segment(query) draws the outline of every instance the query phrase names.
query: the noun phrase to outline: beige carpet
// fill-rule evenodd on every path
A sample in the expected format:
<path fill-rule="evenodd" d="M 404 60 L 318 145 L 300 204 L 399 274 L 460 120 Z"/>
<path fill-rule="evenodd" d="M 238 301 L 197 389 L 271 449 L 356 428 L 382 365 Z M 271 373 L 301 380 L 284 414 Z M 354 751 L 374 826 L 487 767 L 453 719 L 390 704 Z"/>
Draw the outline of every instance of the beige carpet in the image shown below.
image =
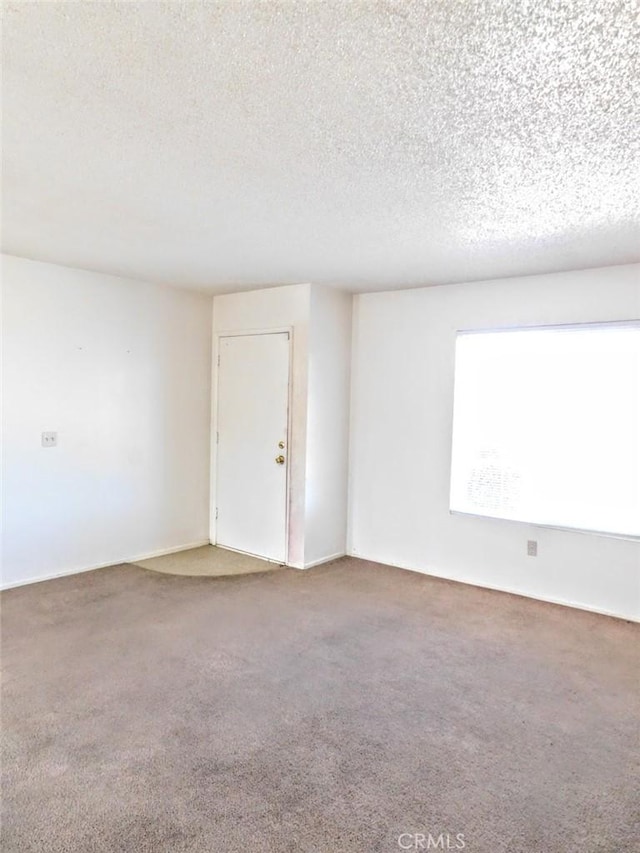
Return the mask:
<path fill-rule="evenodd" d="M 178 577 L 121 565 L 2 592 L 3 733 L 2 853 L 397 853 L 403 849 L 479 853 L 628 853 L 638 850 L 639 831 L 637 806 L 639 626 L 619 620 L 449 582 L 350 558 L 304 572 L 291 569 L 217 579 Z M 429 833 L 439 846 L 426 846 Z"/>
<path fill-rule="evenodd" d="M 200 547 L 140 561 L 133 564 L 146 569 L 167 574 L 195 577 L 217 577 L 249 574 L 275 570 L 282 568 L 279 564 L 210 545 Z"/>

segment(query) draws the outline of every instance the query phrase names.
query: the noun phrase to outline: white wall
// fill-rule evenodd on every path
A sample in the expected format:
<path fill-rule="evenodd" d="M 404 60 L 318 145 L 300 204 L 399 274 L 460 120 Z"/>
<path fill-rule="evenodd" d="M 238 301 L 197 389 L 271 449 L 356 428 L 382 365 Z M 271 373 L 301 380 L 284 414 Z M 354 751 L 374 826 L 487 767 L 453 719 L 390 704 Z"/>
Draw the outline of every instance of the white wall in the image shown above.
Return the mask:
<path fill-rule="evenodd" d="M 213 299 L 213 373 L 214 379 L 212 404 L 215 416 L 215 384 L 217 352 L 217 333 L 224 331 L 255 331 L 292 327 L 293 334 L 291 436 L 289 480 L 289 533 L 288 564 L 298 567 L 304 567 L 306 453 L 309 315 L 310 311 L 310 284 L 300 284 L 218 296 Z M 215 445 L 212 451 L 211 493 L 215 497 Z M 211 539 L 215 542 L 215 513 L 211 512 Z"/>
<path fill-rule="evenodd" d="M 346 553 L 348 472 L 352 295 L 332 288 L 313 285 L 311 289 L 310 310 L 307 448 L 306 467 L 305 556 L 305 567 Z"/>
<path fill-rule="evenodd" d="M 292 399 L 289 486 L 289 535 L 288 564 L 301 569 L 346 552 L 348 456 L 350 385 L 351 295 L 332 288 L 306 284 L 299 284 L 214 297 L 213 308 L 214 343 L 213 348 L 214 401 L 218 333 L 230 331 L 246 332 L 291 327 L 293 331 Z M 215 444 L 212 448 L 212 494 L 215 494 Z M 215 513 L 211 514 L 211 538 L 215 542 Z"/>
<path fill-rule="evenodd" d="M 631 618 L 640 618 L 640 544 L 633 541 L 534 527 L 525 524 L 448 514 L 455 334 L 458 329 L 614 320 L 640 317 L 640 266 L 621 266 L 584 271 L 357 296 L 354 305 L 354 318 L 349 523 L 349 549 L 351 554 L 454 579 Z M 538 539 L 538 558 L 526 557 L 526 543 L 528 538 Z"/>
<path fill-rule="evenodd" d="M 59 266 L 2 256 L 3 324 L 3 584 L 8 586 L 208 541 L 210 396 L 211 297 Z M 58 447 L 44 449 L 40 443 L 42 430 L 58 431 Z"/>

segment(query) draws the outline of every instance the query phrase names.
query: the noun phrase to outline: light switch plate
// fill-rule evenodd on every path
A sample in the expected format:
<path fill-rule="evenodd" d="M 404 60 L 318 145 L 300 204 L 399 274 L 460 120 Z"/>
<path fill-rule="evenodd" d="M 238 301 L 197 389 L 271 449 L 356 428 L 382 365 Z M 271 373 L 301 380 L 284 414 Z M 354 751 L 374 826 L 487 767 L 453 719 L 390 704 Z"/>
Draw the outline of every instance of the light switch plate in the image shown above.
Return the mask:
<path fill-rule="evenodd" d="M 48 431 L 46 432 L 42 432 L 41 437 L 41 443 L 43 447 L 52 447 L 57 446 L 57 432 L 53 431 Z"/>
<path fill-rule="evenodd" d="M 527 540 L 527 556 L 537 557 L 537 540 Z"/>

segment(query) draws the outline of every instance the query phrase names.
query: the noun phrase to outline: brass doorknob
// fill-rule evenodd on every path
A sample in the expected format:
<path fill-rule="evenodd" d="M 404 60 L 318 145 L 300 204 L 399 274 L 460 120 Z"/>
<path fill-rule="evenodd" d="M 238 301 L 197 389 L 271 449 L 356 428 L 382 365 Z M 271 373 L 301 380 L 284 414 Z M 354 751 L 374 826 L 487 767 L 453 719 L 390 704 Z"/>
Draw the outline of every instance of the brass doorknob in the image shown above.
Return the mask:
<path fill-rule="evenodd" d="M 280 455 L 276 457 L 275 460 L 277 464 L 282 465 L 285 463 L 285 457 L 282 455 Z"/>

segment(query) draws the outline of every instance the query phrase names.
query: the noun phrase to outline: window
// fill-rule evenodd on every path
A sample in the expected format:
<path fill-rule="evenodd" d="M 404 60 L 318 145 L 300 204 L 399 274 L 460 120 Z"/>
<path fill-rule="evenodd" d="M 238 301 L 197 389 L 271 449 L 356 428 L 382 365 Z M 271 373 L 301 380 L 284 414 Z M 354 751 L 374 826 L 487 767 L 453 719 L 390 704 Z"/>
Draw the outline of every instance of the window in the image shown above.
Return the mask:
<path fill-rule="evenodd" d="M 634 537 L 640 536 L 640 321 L 473 332 L 457 334 L 450 507 L 452 511 L 545 525 Z"/>

